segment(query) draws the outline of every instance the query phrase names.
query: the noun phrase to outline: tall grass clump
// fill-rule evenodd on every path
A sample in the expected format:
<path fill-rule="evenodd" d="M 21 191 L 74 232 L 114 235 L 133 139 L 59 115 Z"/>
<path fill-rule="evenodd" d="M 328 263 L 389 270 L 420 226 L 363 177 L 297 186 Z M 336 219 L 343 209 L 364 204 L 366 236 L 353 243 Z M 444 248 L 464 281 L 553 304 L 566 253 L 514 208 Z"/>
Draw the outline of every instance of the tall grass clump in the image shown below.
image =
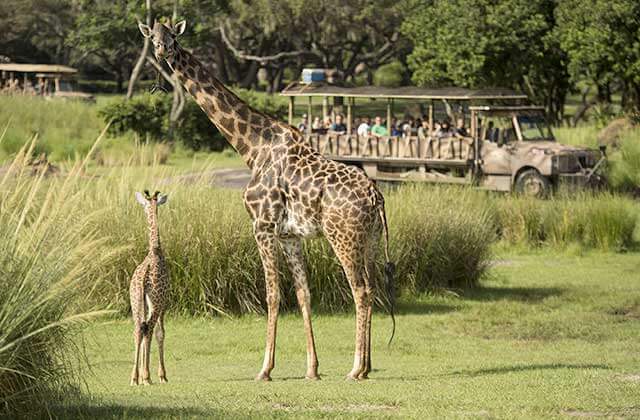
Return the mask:
<path fill-rule="evenodd" d="M 596 249 L 604 251 L 624 251 L 634 246 L 634 233 L 637 227 L 637 206 L 630 198 L 610 193 L 595 193 L 583 192 L 578 194 L 564 195 L 560 194 L 547 200 L 542 200 L 519 196 L 507 196 L 497 201 L 498 226 L 501 239 L 509 244 L 531 246 L 535 247 L 548 246 L 563 248 L 571 244 L 576 244 L 586 249 Z"/>
<path fill-rule="evenodd" d="M 101 215 L 84 211 L 84 190 L 79 184 L 79 165 L 64 179 L 45 179 L 45 170 L 35 176 L 27 175 L 23 168 L 33 151 L 33 144 L 19 152 L 10 169 L 0 176 L 0 416 L 36 415 L 77 389 L 81 381 L 76 358 L 81 357 L 83 351 L 71 341 L 80 322 L 102 313 L 90 310 L 86 302 L 91 300 L 99 278 L 110 274 L 107 268 L 118 249 L 105 253 L 103 233 L 91 228 L 92 222 Z"/>
<path fill-rule="evenodd" d="M 398 276 L 409 290 L 421 292 L 432 288 L 462 288 L 476 285 L 487 268 L 491 257 L 491 245 L 496 239 L 496 228 L 491 203 L 485 200 L 484 194 L 473 191 L 468 188 L 416 185 L 405 185 L 387 193 L 386 203 L 391 233 L 392 253 L 398 265 Z"/>

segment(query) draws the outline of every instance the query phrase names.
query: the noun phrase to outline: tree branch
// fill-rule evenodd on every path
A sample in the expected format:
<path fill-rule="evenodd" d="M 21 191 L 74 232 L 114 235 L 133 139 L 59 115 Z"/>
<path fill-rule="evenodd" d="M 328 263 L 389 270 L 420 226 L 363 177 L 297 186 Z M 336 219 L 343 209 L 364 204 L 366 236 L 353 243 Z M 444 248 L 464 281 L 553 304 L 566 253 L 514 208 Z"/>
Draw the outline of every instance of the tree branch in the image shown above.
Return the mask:
<path fill-rule="evenodd" d="M 238 58 L 245 60 L 260 62 L 262 64 L 272 61 L 277 61 L 286 58 L 293 58 L 305 55 L 318 55 L 312 51 L 304 50 L 281 52 L 274 55 L 264 56 L 258 56 L 245 53 L 234 46 L 228 38 L 222 24 L 218 28 L 222 39 L 227 48 Z"/>

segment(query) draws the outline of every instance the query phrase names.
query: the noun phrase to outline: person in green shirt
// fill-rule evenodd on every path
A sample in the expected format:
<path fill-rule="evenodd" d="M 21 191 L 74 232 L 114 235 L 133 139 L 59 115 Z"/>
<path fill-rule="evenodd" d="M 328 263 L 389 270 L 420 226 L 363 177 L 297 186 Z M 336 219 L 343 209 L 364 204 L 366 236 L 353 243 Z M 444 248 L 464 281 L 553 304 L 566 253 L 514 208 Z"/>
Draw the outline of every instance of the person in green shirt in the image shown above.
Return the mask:
<path fill-rule="evenodd" d="M 371 134 L 378 137 L 384 136 L 388 135 L 386 127 L 382 124 L 382 120 L 380 116 L 376 116 L 375 119 L 375 123 L 372 127 L 371 130 Z"/>

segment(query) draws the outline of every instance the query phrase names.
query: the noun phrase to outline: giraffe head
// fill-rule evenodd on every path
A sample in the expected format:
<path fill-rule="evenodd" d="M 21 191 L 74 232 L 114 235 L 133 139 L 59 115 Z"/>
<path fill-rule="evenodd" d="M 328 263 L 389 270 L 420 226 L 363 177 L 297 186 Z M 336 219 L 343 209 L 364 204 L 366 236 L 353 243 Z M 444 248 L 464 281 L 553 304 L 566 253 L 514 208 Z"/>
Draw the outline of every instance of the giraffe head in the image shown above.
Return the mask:
<path fill-rule="evenodd" d="M 173 23 L 161 23 L 155 20 L 153 28 L 140 22 L 138 23 L 139 29 L 144 37 L 151 39 L 154 49 L 154 54 L 157 60 L 170 60 L 174 57 L 176 48 L 176 38 L 184 33 L 186 26 L 186 21 L 182 20 L 174 25 Z"/>
<path fill-rule="evenodd" d="M 167 202 L 167 195 L 160 195 L 160 191 L 156 191 L 153 195 L 150 195 L 149 191 L 145 189 L 144 194 L 138 192 L 134 193 L 137 200 L 144 208 L 146 213 L 153 212 L 153 213 L 157 212 L 157 207 Z"/>

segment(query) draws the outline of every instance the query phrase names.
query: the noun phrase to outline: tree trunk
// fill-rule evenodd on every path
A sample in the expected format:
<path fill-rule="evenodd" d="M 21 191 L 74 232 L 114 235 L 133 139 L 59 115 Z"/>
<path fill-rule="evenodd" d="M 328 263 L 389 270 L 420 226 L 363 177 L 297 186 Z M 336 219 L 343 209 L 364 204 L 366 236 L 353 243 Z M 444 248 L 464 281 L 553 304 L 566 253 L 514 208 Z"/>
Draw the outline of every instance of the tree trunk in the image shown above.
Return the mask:
<path fill-rule="evenodd" d="M 145 38 L 142 50 L 140 55 L 134 67 L 130 77 L 128 86 L 127 91 L 126 99 L 130 99 L 133 95 L 134 88 L 137 81 L 144 66 L 146 57 L 149 52 L 150 42 L 150 38 Z M 151 0 L 146 0 L 146 22 L 147 26 L 151 26 Z"/>

